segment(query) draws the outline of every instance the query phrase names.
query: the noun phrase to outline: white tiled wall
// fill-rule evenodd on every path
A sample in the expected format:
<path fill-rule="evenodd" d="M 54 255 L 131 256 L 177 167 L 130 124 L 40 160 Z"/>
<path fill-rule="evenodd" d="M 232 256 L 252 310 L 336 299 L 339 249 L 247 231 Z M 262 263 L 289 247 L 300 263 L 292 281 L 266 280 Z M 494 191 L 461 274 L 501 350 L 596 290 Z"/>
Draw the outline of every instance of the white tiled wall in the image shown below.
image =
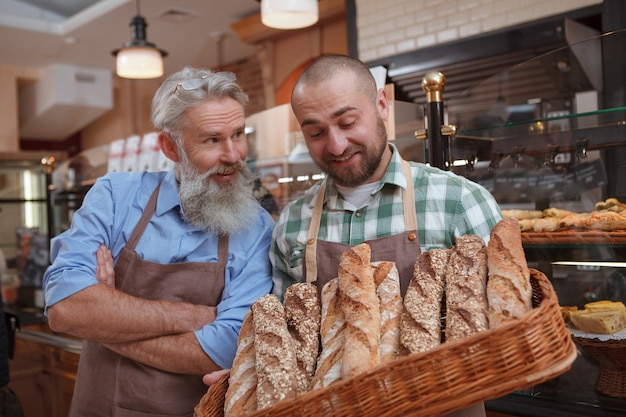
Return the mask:
<path fill-rule="evenodd" d="M 359 58 L 366 62 L 449 42 L 475 35 L 527 22 L 602 3 L 602 0 L 356 0 Z"/>

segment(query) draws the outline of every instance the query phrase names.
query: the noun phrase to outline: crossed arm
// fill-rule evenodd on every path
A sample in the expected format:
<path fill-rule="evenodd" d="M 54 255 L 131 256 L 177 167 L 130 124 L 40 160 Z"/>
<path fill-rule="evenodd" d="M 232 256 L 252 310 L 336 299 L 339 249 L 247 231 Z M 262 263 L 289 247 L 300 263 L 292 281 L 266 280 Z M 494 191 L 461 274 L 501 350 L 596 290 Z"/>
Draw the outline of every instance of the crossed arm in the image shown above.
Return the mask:
<path fill-rule="evenodd" d="M 49 325 L 54 330 L 101 343 L 113 351 L 136 361 L 168 372 L 200 375 L 215 371 L 220 369 L 203 350 L 193 332 L 216 320 L 216 308 L 204 306 L 158 300 L 146 300 L 131 296 L 115 289 L 114 284 L 115 278 L 111 253 L 106 247 L 101 246 L 96 255 L 97 259 L 96 277 L 100 283 L 87 288 L 49 307 L 48 312 Z"/>

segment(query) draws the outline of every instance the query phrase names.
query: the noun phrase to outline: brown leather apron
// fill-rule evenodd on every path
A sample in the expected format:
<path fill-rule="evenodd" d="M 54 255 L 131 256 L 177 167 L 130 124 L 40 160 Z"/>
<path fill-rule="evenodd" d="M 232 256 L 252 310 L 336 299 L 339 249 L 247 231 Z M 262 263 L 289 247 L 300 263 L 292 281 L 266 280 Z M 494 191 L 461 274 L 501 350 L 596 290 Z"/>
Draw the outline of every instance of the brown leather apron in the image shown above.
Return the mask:
<path fill-rule="evenodd" d="M 399 274 L 402 297 L 406 292 L 408 285 L 413 276 L 414 267 L 421 250 L 417 233 L 417 225 L 413 181 L 410 165 L 407 161 L 402 161 L 402 169 L 407 181 L 407 187 L 403 194 L 404 219 L 406 232 L 382 238 L 365 241 L 371 248 L 371 261 L 395 261 Z M 324 284 L 336 277 L 341 256 L 352 245 L 324 241 L 317 239 L 325 194 L 326 182 L 321 187 L 314 207 L 304 256 L 305 262 L 305 278 L 307 282 L 315 282 L 320 293 Z M 445 417 L 485 417 L 484 403 L 480 403 L 470 407 L 449 414 Z"/>
<path fill-rule="evenodd" d="M 371 246 L 371 261 L 395 261 L 399 274 L 402 294 L 404 294 L 413 275 L 415 262 L 421 251 L 418 236 L 413 183 L 410 165 L 406 161 L 402 161 L 402 167 L 407 183 L 407 187 L 403 194 L 404 219 L 406 231 L 399 234 L 366 241 Z M 336 277 L 341 256 L 352 245 L 318 240 L 319 229 L 326 188 L 326 181 L 321 187 L 314 206 L 304 257 L 305 263 L 305 278 L 307 282 L 315 282 L 320 291 L 324 284 Z"/>
<path fill-rule="evenodd" d="M 184 375 L 165 372 L 133 361 L 114 353 L 98 343 L 84 340 L 82 349 L 70 417 L 100 416 L 115 417 L 139 417 L 192 416 L 194 408 L 208 388 L 201 382 L 201 375 Z M 156 208 L 159 185 L 153 193 L 139 222 L 121 253 L 115 268 L 116 289 L 143 299 L 181 301 L 200 305 L 215 306 L 219 303 L 224 287 L 225 271 L 228 255 L 228 236 L 221 237 L 218 244 L 218 261 L 213 263 L 205 262 L 190 262 L 171 264 L 161 264 L 140 259 L 134 250 Z M 162 241 L 153 244 L 167 244 Z"/>

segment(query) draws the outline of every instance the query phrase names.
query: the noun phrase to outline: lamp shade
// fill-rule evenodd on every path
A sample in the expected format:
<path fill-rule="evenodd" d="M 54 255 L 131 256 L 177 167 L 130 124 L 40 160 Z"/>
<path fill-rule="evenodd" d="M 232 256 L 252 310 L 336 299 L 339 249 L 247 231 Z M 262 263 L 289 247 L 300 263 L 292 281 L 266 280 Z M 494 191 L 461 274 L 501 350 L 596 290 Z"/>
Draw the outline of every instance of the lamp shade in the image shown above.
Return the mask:
<path fill-rule="evenodd" d="M 131 30 L 131 40 L 125 43 L 122 48 L 117 49 L 111 52 L 116 58 L 116 71 L 117 75 L 124 78 L 143 79 L 157 78 L 163 75 L 164 71 L 163 64 L 163 57 L 167 56 L 167 52 L 157 48 L 154 44 L 146 41 L 146 31 L 147 23 L 143 17 L 138 14 L 131 20 L 130 26 Z"/>
<path fill-rule="evenodd" d="M 116 57 L 116 71 L 117 75 L 124 78 L 143 79 L 157 78 L 162 76 L 164 71 L 163 64 L 162 55 L 160 51 L 154 47 L 138 46 L 130 46 L 132 47 L 123 48 L 118 51 Z"/>
<path fill-rule="evenodd" d="M 261 0 L 261 19 L 263 24 L 269 27 L 279 29 L 295 29 L 307 27 L 316 23 L 319 17 L 318 0 Z"/>

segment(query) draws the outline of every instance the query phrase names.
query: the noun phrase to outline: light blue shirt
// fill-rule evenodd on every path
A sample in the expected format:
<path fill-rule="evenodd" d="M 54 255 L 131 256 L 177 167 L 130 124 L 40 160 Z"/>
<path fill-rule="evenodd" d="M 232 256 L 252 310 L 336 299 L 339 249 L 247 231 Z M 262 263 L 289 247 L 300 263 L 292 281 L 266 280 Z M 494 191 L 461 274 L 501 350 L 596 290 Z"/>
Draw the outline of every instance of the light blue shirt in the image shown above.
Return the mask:
<path fill-rule="evenodd" d="M 96 264 L 95 252 L 102 243 L 112 251 L 115 263 L 138 222 L 155 187 L 163 179 L 158 198 L 156 210 L 137 245 L 135 252 L 141 259 L 162 264 L 185 262 L 216 262 L 218 254 L 218 236 L 205 233 L 183 221 L 174 170 L 167 172 L 117 173 L 107 174 L 99 179 L 87 194 L 81 207 L 74 215 L 69 229 L 51 240 L 51 254 L 52 264 L 44 274 L 43 285 L 46 303 L 46 308 L 75 293 L 98 283 L 95 276 Z M 249 230 L 229 237 L 228 260 L 225 273 L 225 285 L 221 300 L 217 307 L 217 319 L 194 333 L 204 351 L 222 368 L 230 368 L 235 355 L 238 334 L 245 314 L 254 300 L 270 292 L 272 287 L 271 268 L 268 255 L 274 221 L 269 214 L 259 207 L 256 223 Z"/>

